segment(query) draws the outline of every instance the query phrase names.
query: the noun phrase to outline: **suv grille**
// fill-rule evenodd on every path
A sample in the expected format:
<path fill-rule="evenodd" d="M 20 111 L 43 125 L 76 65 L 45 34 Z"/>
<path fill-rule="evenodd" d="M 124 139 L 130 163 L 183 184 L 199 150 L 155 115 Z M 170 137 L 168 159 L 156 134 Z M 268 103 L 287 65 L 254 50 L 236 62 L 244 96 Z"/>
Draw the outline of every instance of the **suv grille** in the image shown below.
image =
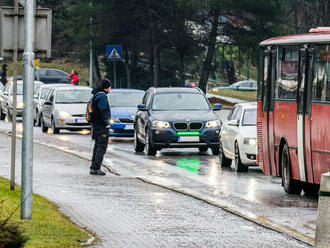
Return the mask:
<path fill-rule="evenodd" d="M 187 130 L 188 128 L 188 127 L 187 123 L 181 122 L 176 122 L 178 123 L 174 123 L 174 128 L 178 130 Z"/>
<path fill-rule="evenodd" d="M 128 118 L 119 118 L 119 121 L 122 123 L 133 123 L 133 120 Z"/>
<path fill-rule="evenodd" d="M 202 128 L 203 124 L 200 122 L 193 122 L 189 124 L 189 128 L 193 130 L 198 130 Z"/>

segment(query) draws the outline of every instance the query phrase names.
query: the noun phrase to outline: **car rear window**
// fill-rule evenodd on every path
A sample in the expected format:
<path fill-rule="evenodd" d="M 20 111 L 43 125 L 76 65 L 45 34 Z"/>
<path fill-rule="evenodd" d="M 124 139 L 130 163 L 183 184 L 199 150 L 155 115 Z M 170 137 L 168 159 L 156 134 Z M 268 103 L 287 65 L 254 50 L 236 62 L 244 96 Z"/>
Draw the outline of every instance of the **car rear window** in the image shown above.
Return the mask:
<path fill-rule="evenodd" d="M 144 95 L 144 92 L 115 92 L 108 94 L 108 96 L 109 102 L 111 107 L 137 107 L 137 105 L 142 104 L 142 99 Z"/>
<path fill-rule="evenodd" d="M 256 109 L 246 109 L 244 113 L 242 125 L 245 126 L 254 126 L 256 125 L 257 113 Z"/>
<path fill-rule="evenodd" d="M 166 93 L 162 94 L 157 94 L 154 96 L 152 108 L 154 110 L 207 110 L 211 109 L 204 95 L 195 93 Z"/>

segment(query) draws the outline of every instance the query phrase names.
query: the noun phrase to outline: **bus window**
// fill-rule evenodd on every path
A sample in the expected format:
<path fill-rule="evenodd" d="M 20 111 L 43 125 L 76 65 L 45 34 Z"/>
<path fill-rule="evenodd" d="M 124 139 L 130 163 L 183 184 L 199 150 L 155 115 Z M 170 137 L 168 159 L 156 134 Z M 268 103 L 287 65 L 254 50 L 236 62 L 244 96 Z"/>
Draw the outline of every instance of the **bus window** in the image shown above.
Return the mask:
<path fill-rule="evenodd" d="M 298 58 L 299 52 L 298 47 L 291 47 L 289 48 L 284 48 L 279 50 L 279 58 L 278 64 L 279 68 L 277 84 L 276 94 L 279 99 L 292 100 L 296 100 L 298 83 Z"/>
<path fill-rule="evenodd" d="M 330 102 L 330 64 L 329 66 L 330 60 L 330 49 L 329 45 L 321 45 L 317 47 L 316 51 L 316 55 L 314 71 L 313 90 L 313 100 L 315 101 Z"/>

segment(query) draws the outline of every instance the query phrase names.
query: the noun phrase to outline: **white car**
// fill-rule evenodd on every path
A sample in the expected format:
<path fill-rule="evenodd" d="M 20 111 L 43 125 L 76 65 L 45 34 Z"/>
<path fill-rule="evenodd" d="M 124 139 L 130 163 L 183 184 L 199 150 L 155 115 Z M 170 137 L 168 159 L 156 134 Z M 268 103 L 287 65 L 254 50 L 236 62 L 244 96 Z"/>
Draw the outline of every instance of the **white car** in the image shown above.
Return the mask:
<path fill-rule="evenodd" d="M 244 103 L 236 104 L 225 120 L 223 121 L 220 136 L 220 153 L 219 157 L 220 167 L 230 167 L 233 159 L 235 161 L 235 170 L 238 172 L 247 171 L 250 165 L 257 165 L 256 157 L 257 153 L 257 134 L 256 129 L 257 109 L 257 105 L 254 101 L 253 103 Z"/>
<path fill-rule="evenodd" d="M 59 134 L 60 129 L 75 130 L 89 129 L 91 128 L 90 124 L 86 121 L 85 117 L 87 102 L 91 99 L 92 95 L 90 87 L 78 86 L 67 86 L 63 87 L 55 87 L 51 89 L 48 93 L 45 101 L 42 106 L 42 110 L 40 119 L 41 121 L 41 127 L 43 132 L 47 132 L 48 128 L 52 128 L 54 134 Z"/>
<path fill-rule="evenodd" d="M 3 120 L 7 114 L 8 120 L 12 120 L 13 102 L 13 82 L 9 81 L 5 86 L 2 93 L 0 95 L 0 119 Z M 23 102 L 23 81 L 18 79 L 17 84 L 17 117 L 21 117 L 24 105 Z M 35 95 L 38 89 L 43 83 L 39 81 L 34 81 L 34 93 Z"/>
<path fill-rule="evenodd" d="M 34 122 L 35 126 L 40 126 L 40 115 L 42 111 L 42 106 L 50 90 L 57 87 L 70 86 L 72 86 L 68 84 L 45 84 L 39 87 L 35 96 L 34 102 L 35 108 L 35 113 Z"/>

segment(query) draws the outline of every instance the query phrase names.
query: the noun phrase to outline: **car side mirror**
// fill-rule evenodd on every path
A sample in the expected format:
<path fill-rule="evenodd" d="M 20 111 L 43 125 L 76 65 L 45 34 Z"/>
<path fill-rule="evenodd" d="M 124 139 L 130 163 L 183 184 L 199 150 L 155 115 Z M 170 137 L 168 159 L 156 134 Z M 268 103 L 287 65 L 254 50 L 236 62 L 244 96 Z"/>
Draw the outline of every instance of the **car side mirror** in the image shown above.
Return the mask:
<path fill-rule="evenodd" d="M 141 104 L 137 106 L 139 111 L 147 111 L 146 105 L 145 104 Z"/>
<path fill-rule="evenodd" d="M 213 109 L 214 111 L 218 111 L 222 109 L 222 105 L 220 104 L 214 104 Z"/>
<path fill-rule="evenodd" d="M 228 123 L 229 126 L 238 126 L 238 120 L 230 120 Z"/>
<path fill-rule="evenodd" d="M 49 101 L 45 101 L 47 102 L 44 102 L 44 104 L 49 106 L 52 105 L 53 105 L 53 103 Z"/>

